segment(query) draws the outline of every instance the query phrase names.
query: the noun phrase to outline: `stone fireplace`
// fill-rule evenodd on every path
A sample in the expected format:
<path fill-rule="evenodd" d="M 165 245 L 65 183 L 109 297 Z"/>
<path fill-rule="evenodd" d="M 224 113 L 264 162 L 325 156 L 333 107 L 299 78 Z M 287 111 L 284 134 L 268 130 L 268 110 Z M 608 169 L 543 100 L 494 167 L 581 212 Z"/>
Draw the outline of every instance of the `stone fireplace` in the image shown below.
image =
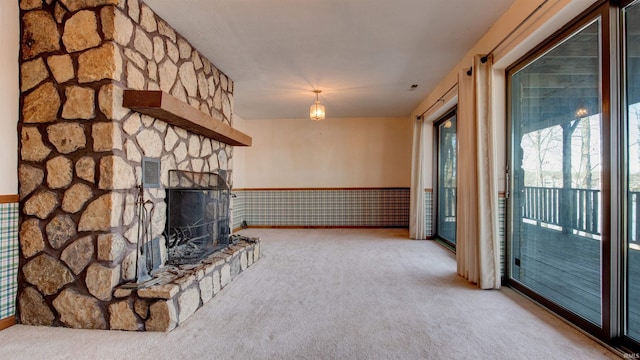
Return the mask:
<path fill-rule="evenodd" d="M 20 253 L 17 319 L 24 324 L 127 330 L 170 330 L 193 313 L 241 271 L 257 260 L 260 254 L 260 243 L 242 241 L 190 264 L 167 264 L 168 244 L 171 240 L 166 231 L 171 170 L 196 174 L 214 174 L 217 180 L 226 186 L 226 196 L 230 196 L 233 150 L 232 146 L 153 116 L 123 107 L 124 90 L 159 90 L 188 105 L 206 118 L 231 126 L 234 85 L 229 78 L 140 0 L 21 0 L 20 104 L 19 137 Z M 158 163 L 158 187 L 143 187 L 143 159 L 152 159 Z M 147 275 L 155 281 L 141 285 L 139 268 L 148 262 L 148 255 L 154 255 L 155 261 Z M 145 203 L 154 209 L 145 214 Z"/>

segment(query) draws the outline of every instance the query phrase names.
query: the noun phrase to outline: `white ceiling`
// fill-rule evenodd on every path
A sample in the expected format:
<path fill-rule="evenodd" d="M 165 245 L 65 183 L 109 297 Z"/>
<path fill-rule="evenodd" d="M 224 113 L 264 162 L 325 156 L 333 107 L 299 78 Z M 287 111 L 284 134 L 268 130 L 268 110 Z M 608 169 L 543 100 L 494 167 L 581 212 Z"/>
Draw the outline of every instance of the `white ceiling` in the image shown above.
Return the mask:
<path fill-rule="evenodd" d="M 356 117 L 403 117 L 408 115 L 508 8 L 515 0 L 211 0 L 144 0 L 151 7 L 234 81 L 235 113 L 246 119 L 307 118 L 315 96 L 313 89 L 323 90 L 319 100 L 326 106 L 327 118 Z M 410 90 L 411 84 L 419 84 L 418 89 Z"/>

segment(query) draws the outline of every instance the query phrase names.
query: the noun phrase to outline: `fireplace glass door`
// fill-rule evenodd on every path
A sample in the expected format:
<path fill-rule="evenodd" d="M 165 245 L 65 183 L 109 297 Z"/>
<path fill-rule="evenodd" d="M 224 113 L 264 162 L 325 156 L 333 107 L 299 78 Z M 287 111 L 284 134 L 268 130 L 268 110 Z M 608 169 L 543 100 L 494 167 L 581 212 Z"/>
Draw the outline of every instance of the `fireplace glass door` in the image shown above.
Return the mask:
<path fill-rule="evenodd" d="M 167 191 L 167 223 L 165 234 L 168 255 L 167 264 L 175 265 L 193 263 L 213 252 L 224 247 L 229 244 L 230 224 L 230 191 L 224 179 L 216 173 L 199 173 L 173 170 L 169 172 L 170 185 Z"/>

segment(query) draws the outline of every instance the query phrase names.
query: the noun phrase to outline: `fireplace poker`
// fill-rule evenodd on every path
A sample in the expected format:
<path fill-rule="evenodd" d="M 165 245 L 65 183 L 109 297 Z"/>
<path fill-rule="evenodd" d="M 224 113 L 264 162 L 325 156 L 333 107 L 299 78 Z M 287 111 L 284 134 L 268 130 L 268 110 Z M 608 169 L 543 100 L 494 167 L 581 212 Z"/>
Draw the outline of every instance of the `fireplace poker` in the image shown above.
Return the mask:
<path fill-rule="evenodd" d="M 141 184 L 139 187 L 140 190 L 137 203 L 138 209 L 138 236 L 137 243 L 138 241 L 139 254 L 145 256 L 146 275 L 151 277 L 151 272 L 153 268 L 154 261 L 152 235 L 153 237 L 152 226 L 152 218 L 155 207 L 155 204 L 150 200 L 144 201 L 144 188 Z M 139 261 L 136 261 L 136 271 L 137 277 L 140 277 Z M 146 279 L 137 279 L 141 281 Z"/>

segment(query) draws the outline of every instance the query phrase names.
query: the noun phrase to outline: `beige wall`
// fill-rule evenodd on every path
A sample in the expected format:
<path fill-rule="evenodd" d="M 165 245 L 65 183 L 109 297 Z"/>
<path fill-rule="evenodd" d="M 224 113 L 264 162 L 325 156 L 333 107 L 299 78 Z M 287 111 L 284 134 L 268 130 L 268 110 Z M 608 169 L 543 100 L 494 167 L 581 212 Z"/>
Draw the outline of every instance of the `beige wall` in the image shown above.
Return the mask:
<path fill-rule="evenodd" d="M 17 123 L 19 115 L 19 83 L 18 76 L 19 14 L 18 1 L 0 1 L 0 50 L 0 98 L 0 145 L 0 187 L 0 195 L 17 194 L 18 190 L 17 179 Z"/>
<path fill-rule="evenodd" d="M 410 183 L 411 138 L 412 124 L 405 118 L 345 118 L 341 119 L 328 119 L 317 122 L 306 119 L 252 120 L 243 122 L 243 131 L 253 137 L 253 146 L 248 148 L 236 148 L 234 166 L 239 182 L 234 184 L 234 188 L 325 188 L 348 187 L 408 187 Z"/>
<path fill-rule="evenodd" d="M 244 170 L 246 147 L 233 147 L 233 152 L 231 162 L 232 162 L 230 168 L 232 168 L 232 188 L 244 188 L 245 179 L 245 175 Z M 241 117 L 233 113 L 232 122 L 232 127 L 245 133 L 247 133 L 245 127 L 245 120 Z M 252 136 L 251 134 L 248 135 Z"/>

